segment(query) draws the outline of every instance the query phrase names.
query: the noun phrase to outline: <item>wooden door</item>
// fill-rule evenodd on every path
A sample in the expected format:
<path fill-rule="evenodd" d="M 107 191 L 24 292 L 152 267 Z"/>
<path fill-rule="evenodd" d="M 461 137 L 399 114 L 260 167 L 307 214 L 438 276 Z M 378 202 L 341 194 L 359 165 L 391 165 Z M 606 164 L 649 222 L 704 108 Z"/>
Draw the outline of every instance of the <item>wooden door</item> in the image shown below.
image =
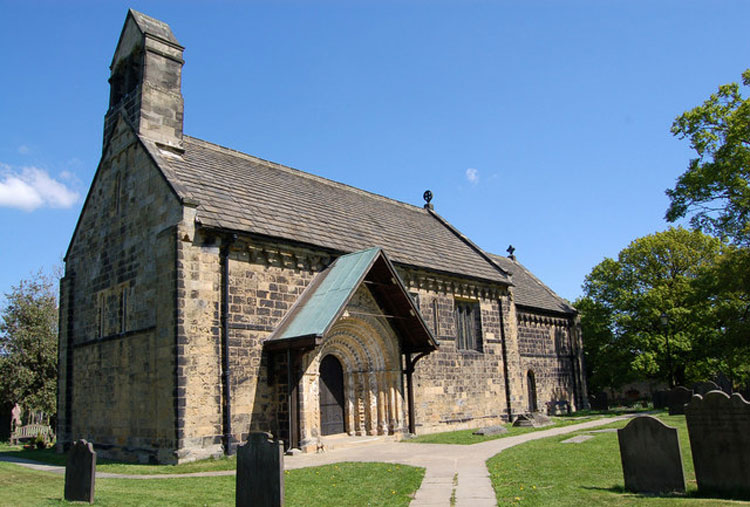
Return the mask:
<path fill-rule="evenodd" d="M 341 433 L 345 432 L 344 417 L 344 401 L 343 378 L 343 370 L 340 362 L 333 355 L 328 355 L 321 360 L 320 369 L 320 401 L 321 435 L 327 435 Z"/>

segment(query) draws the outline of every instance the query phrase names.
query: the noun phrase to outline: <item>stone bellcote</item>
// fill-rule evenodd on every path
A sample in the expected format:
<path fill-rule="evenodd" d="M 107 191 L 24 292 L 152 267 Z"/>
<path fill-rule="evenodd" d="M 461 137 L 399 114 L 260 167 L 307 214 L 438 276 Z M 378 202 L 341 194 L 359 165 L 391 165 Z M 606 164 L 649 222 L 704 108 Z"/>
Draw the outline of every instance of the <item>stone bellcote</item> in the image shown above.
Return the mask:
<path fill-rule="evenodd" d="M 182 57 L 184 49 L 177 41 L 168 25 L 160 21 L 130 9 L 126 18 L 110 68 L 110 104 L 105 117 L 104 136 L 104 146 L 106 146 L 120 114 L 124 115 L 139 135 L 177 151 L 182 151 L 184 105 L 181 90 L 181 73 L 184 62 Z"/>

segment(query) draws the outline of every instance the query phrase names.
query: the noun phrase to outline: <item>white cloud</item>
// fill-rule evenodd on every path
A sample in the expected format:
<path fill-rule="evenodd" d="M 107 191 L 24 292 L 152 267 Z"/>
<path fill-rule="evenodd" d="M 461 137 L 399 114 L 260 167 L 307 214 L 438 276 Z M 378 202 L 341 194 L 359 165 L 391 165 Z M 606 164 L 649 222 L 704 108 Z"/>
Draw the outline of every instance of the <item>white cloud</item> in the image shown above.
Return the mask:
<path fill-rule="evenodd" d="M 0 207 L 6 207 L 17 208 L 29 212 L 43 206 L 48 206 L 54 208 L 68 208 L 74 205 L 79 199 L 79 194 L 62 183 L 50 177 L 46 171 L 33 167 L 23 168 L 20 173 L 12 171 L 10 167 L 0 163 Z"/>
<path fill-rule="evenodd" d="M 471 183 L 475 185 L 478 183 L 479 179 L 479 173 L 477 169 L 473 168 L 468 168 L 465 173 L 467 180 Z"/>

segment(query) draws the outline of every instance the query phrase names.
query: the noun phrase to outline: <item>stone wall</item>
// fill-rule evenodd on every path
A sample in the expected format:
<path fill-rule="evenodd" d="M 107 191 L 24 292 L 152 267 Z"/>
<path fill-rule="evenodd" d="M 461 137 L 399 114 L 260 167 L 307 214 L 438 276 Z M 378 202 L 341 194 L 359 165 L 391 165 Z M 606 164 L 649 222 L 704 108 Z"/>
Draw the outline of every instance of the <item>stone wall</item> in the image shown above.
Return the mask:
<path fill-rule="evenodd" d="M 229 277 L 228 310 L 230 394 L 232 442 L 238 443 L 251 431 L 268 431 L 277 436 L 287 436 L 286 359 L 283 354 L 264 354 L 262 344 L 313 278 L 333 258 L 323 253 L 304 249 L 288 248 L 247 238 L 234 238 L 201 230 L 180 247 L 184 258 L 185 298 L 179 301 L 180 315 L 184 315 L 185 346 L 180 350 L 181 377 L 184 382 L 184 410 L 180 423 L 185 435 L 179 459 L 186 461 L 223 453 L 223 422 L 222 343 L 220 313 L 222 283 L 221 268 L 221 246 L 229 248 Z"/>
<path fill-rule="evenodd" d="M 525 309 L 518 313 L 518 336 L 519 350 L 525 393 L 528 371 L 533 372 L 536 388 L 538 411 L 546 412 L 548 402 L 557 401 L 568 401 L 573 409 L 577 400 L 575 395 L 581 390 L 576 382 L 580 382 L 574 369 L 577 358 L 573 357 L 575 349 L 574 325 L 569 318 L 545 315 Z"/>
<path fill-rule="evenodd" d="M 61 285 L 61 302 L 58 436 L 61 447 L 81 437 L 93 442 L 102 455 L 149 461 L 174 461 L 175 436 L 174 425 L 174 318 L 176 225 L 183 219 L 181 206 L 147 153 L 124 122 L 119 121 L 96 174 L 67 255 L 65 275 Z"/>
<path fill-rule="evenodd" d="M 441 348 L 418 361 L 414 377 L 416 428 L 417 433 L 426 433 L 496 424 L 507 418 L 507 409 L 503 361 L 502 340 L 508 330 L 503 328 L 499 311 L 499 301 L 507 300 L 509 294 L 499 287 L 468 283 L 464 280 L 399 268 L 400 273 L 411 293 L 417 297 L 420 309 L 429 327 L 434 331 Z M 457 300 L 477 302 L 480 307 L 482 351 L 458 349 L 456 345 L 456 325 L 454 315 L 454 305 Z M 434 319 L 437 314 L 437 326 Z"/>

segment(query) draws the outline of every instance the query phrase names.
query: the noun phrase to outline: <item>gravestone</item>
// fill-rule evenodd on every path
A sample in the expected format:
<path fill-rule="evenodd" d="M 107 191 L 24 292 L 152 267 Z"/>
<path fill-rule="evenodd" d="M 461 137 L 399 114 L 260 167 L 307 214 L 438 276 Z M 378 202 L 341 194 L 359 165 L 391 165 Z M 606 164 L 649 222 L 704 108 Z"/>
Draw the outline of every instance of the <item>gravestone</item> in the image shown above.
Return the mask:
<path fill-rule="evenodd" d="M 569 415 L 571 412 L 570 404 L 568 400 L 554 400 L 547 403 L 547 414 L 551 416 Z"/>
<path fill-rule="evenodd" d="M 737 392 L 731 396 L 719 391 L 712 391 L 704 396 L 694 395 L 686 409 L 686 419 L 698 487 L 701 492 L 717 493 L 727 495 L 750 496 L 750 404 Z"/>
<path fill-rule="evenodd" d="M 653 393 L 653 405 L 654 409 L 663 409 L 668 406 L 669 394 L 669 390 L 659 390 Z"/>
<path fill-rule="evenodd" d="M 669 415 L 679 415 L 685 413 L 685 406 L 690 400 L 693 394 L 692 390 L 688 389 L 683 386 L 677 386 L 670 390 L 668 396 L 668 401 Z"/>
<path fill-rule="evenodd" d="M 536 412 L 528 414 L 522 414 L 517 417 L 513 424 L 514 427 L 534 427 L 536 428 L 548 426 L 553 424 L 553 421 L 548 417 L 540 413 Z"/>
<path fill-rule="evenodd" d="M 482 436 L 502 434 L 509 432 L 507 428 L 501 425 L 497 425 L 495 426 L 490 426 L 479 429 L 473 432 L 473 435 L 478 435 Z"/>
<path fill-rule="evenodd" d="M 236 506 L 243 507 L 267 507 L 284 505 L 284 483 L 283 442 L 275 439 L 268 433 L 262 432 L 251 432 L 248 436 L 247 443 L 237 448 L 236 497 Z"/>
<path fill-rule="evenodd" d="M 91 443 L 82 439 L 75 442 L 69 450 L 67 458 L 65 476 L 64 495 L 65 501 L 82 501 L 94 504 L 95 480 L 96 454 Z"/>
<path fill-rule="evenodd" d="M 698 394 L 703 396 L 709 392 L 715 390 L 721 390 L 719 386 L 715 382 L 709 381 L 702 382 L 696 382 L 691 386 L 694 394 Z"/>
<path fill-rule="evenodd" d="M 733 390 L 733 384 L 726 375 L 720 372 L 714 377 L 714 380 L 717 384 L 721 390 L 730 395 L 732 394 Z M 745 397 L 746 400 L 750 398 Z"/>
<path fill-rule="evenodd" d="M 600 410 L 604 411 L 608 410 L 608 397 L 606 392 L 602 391 L 596 393 L 590 397 L 590 405 L 592 410 Z"/>
<path fill-rule="evenodd" d="M 626 489 L 633 492 L 650 493 L 684 492 L 685 484 L 680 447 L 676 428 L 669 427 L 653 416 L 641 416 L 633 419 L 623 428 L 618 430 L 618 438 L 625 485 Z"/>

